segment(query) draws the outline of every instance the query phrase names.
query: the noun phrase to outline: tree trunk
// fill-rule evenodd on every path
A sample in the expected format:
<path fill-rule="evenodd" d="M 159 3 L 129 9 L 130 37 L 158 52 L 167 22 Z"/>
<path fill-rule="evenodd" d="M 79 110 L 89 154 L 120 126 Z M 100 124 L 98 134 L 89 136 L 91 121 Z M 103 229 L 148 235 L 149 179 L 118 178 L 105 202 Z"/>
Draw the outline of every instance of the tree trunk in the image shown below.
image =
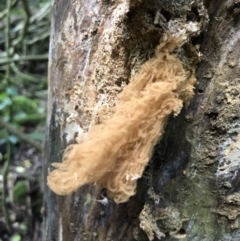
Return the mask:
<path fill-rule="evenodd" d="M 54 3 L 49 65 L 49 102 L 45 151 L 44 176 L 44 191 L 45 197 L 43 235 L 43 241 L 80 240 L 118 241 L 147 240 L 173 240 L 182 238 L 189 241 L 226 240 L 240 240 L 239 225 L 240 204 L 239 183 L 240 107 L 240 51 L 240 6 L 239 1 L 222 0 L 205 2 L 203 6 L 201 1 L 181 0 L 175 6 L 175 1 L 159 0 L 125 0 L 119 1 L 107 0 L 71 1 L 59 0 Z M 201 59 L 196 71 L 197 83 L 194 96 L 188 108 L 182 110 L 180 115 L 169 119 L 163 138 L 155 148 L 151 161 L 137 185 L 137 193 L 126 203 L 116 205 L 110 198 L 106 199 L 106 190 L 99 190 L 93 185 L 84 185 L 77 192 L 67 196 L 58 196 L 51 191 L 46 184 L 46 178 L 51 162 L 61 162 L 63 152 L 67 145 L 74 142 L 76 138 L 81 141 L 95 123 L 100 122 L 97 113 L 101 105 L 105 104 L 110 110 L 116 103 L 118 94 L 129 81 L 130 77 L 138 70 L 140 65 L 153 56 L 155 48 L 158 44 L 160 38 L 169 26 L 168 22 L 177 23 L 184 21 L 198 21 L 202 26 L 202 31 L 199 36 L 192 37 L 189 45 L 185 45 L 182 58 L 188 58 L 188 65 L 194 65 L 195 59 L 186 55 L 193 46 L 200 45 Z M 210 18 L 207 24 L 207 12 Z"/>

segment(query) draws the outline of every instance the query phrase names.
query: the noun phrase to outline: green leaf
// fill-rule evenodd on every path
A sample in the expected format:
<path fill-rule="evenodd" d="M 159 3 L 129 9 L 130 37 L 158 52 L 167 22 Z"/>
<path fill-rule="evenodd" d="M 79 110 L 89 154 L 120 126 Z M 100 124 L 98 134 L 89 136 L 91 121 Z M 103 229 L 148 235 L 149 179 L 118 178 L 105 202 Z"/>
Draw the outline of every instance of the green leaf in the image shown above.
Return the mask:
<path fill-rule="evenodd" d="M 20 230 L 25 231 L 27 230 L 27 226 L 23 223 L 20 223 L 19 228 Z"/>
<path fill-rule="evenodd" d="M 2 110 L 6 108 L 8 106 L 12 105 L 12 102 L 10 98 L 6 96 L 0 103 L 0 110 Z"/>
<path fill-rule="evenodd" d="M 8 135 L 8 132 L 4 129 L 2 130 L 0 130 L 0 139 L 6 139 Z"/>
<path fill-rule="evenodd" d="M 38 102 L 37 100 L 33 100 L 21 95 L 17 95 L 12 98 L 13 106 L 12 108 L 14 113 L 20 112 L 21 111 L 26 113 L 27 114 L 33 114 L 38 113 Z"/>
<path fill-rule="evenodd" d="M 0 92 L 0 102 L 1 102 L 7 97 L 8 97 L 7 93 L 6 92 L 2 92 L 1 94 Z"/>
<path fill-rule="evenodd" d="M 35 131 L 37 132 L 34 132 L 28 135 L 31 139 L 40 141 L 44 141 L 45 136 L 44 133 L 42 133 Z"/>
<path fill-rule="evenodd" d="M 21 111 L 18 112 L 13 116 L 14 122 L 19 122 L 17 121 L 23 119 L 27 117 L 27 114 L 25 112 Z"/>
<path fill-rule="evenodd" d="M 24 167 L 18 166 L 16 168 L 15 166 L 15 171 L 18 173 L 24 173 L 26 170 Z"/>
<path fill-rule="evenodd" d="M 18 117 L 16 119 L 14 115 L 14 121 L 13 119 L 14 123 L 15 123 L 19 125 L 35 125 L 39 123 L 40 122 L 45 121 L 46 117 L 46 115 L 45 114 L 40 114 L 38 113 L 34 114 L 29 114 L 25 117 L 16 116 Z"/>
<path fill-rule="evenodd" d="M 13 135 L 9 135 L 8 137 L 8 141 L 13 144 L 16 144 L 18 142 L 18 138 L 17 137 Z"/>
<path fill-rule="evenodd" d="M 29 184 L 27 180 L 23 180 L 25 181 L 21 181 L 17 182 L 13 188 L 12 194 L 13 198 L 13 202 L 21 204 L 25 204 L 27 196 L 28 196 L 29 186 Z"/>
<path fill-rule="evenodd" d="M 12 236 L 11 241 L 21 241 L 21 236 L 18 234 L 14 234 L 16 235 Z"/>
<path fill-rule="evenodd" d="M 8 95 L 13 96 L 17 96 L 18 94 L 16 87 L 12 86 L 10 86 L 9 88 L 8 86 L 6 93 L 7 91 Z"/>

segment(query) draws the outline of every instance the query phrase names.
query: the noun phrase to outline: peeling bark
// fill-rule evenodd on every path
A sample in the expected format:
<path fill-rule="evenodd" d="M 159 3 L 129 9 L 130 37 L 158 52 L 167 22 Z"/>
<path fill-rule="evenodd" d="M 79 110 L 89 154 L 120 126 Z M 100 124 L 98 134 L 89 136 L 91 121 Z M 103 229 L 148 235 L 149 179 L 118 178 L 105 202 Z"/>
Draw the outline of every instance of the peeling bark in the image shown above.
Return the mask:
<path fill-rule="evenodd" d="M 239 193 L 240 121 L 240 54 L 238 50 L 240 46 L 240 4 L 236 1 L 224 0 L 204 2 L 210 17 L 207 25 L 207 12 L 200 1 L 155 1 L 130 0 L 114 1 L 109 0 L 71 1 L 57 0 L 54 5 L 49 66 L 49 101 L 44 169 L 44 183 L 51 162 L 61 161 L 62 154 L 67 145 L 74 142 L 84 140 L 91 126 L 101 121 L 102 116 L 97 113 L 103 105 L 109 114 L 117 101 L 116 97 L 142 63 L 152 56 L 162 34 L 169 26 L 169 21 L 184 19 L 202 22 L 204 31 L 200 35 L 191 39 L 193 45 L 201 45 L 202 60 L 198 66 L 197 73 L 198 84 L 195 89 L 196 94 L 189 107 L 177 117 L 170 119 L 163 138 L 156 147 L 150 164 L 147 168 L 143 178 L 138 181 L 137 194 L 126 203 L 117 205 L 110 199 L 103 199 L 107 196 L 104 190 L 98 190 L 93 186 L 83 186 L 77 193 L 64 197 L 57 196 L 44 185 L 45 201 L 45 212 L 43 230 L 43 241 L 64 240 L 110 240 L 172 240 L 180 239 L 189 240 L 240 240 L 239 225 L 240 203 Z M 196 62 L 192 54 L 191 45 L 185 45 L 180 54 L 186 61 L 186 68 Z"/>

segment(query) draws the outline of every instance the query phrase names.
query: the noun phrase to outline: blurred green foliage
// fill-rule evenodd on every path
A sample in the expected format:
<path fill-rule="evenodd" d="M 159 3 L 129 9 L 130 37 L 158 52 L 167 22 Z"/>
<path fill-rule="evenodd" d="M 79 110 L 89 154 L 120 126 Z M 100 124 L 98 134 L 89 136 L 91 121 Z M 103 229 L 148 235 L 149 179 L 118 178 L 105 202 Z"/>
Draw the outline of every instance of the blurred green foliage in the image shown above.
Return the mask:
<path fill-rule="evenodd" d="M 29 190 L 29 181 L 27 180 L 22 180 L 24 181 L 20 181 L 15 184 L 17 185 L 14 185 L 12 192 L 13 196 L 12 194 L 12 199 L 15 204 L 25 204 L 28 196 Z"/>
<path fill-rule="evenodd" d="M 41 0 L 29 1 L 27 0 L 7 0 L 0 3 L 0 33 L 0 115 L 5 121 L 10 123 L 18 128 L 22 126 L 34 126 L 45 120 L 45 111 L 41 104 L 46 97 L 47 81 L 46 77 L 48 48 L 48 41 L 50 33 L 50 25 L 51 1 Z M 0 145 L 9 141 L 17 142 L 17 138 L 9 138 L 5 131 L 0 129 Z M 10 5 L 10 13 L 6 6 L 8 1 Z M 7 22 L 7 16 L 9 16 L 9 25 Z M 23 60 L 30 58 L 30 60 Z"/>
<path fill-rule="evenodd" d="M 33 98 L 31 99 L 25 95 L 19 94 L 15 86 L 8 86 L 5 91 L 0 93 L 0 114 L 4 119 L 5 121 L 10 122 L 17 128 L 24 126 L 37 126 L 40 122 L 44 122 L 46 117 L 44 107 L 42 107 L 39 98 Z M 17 136 L 14 138 L 6 132 L 3 128 L 0 132 L 0 145 L 5 143 L 8 141 L 15 145 L 18 140 Z M 37 139 L 43 142 L 43 135 L 39 135 Z M 30 134 L 29 137 L 31 138 L 37 135 Z M 11 115 L 9 115 L 9 109 L 11 106 Z"/>
<path fill-rule="evenodd" d="M 0 240 L 9 241 L 32 240 L 34 230 L 36 225 L 41 219 L 40 211 L 42 204 L 42 195 L 40 187 L 41 171 L 39 167 L 37 155 L 42 155 L 31 146 L 31 141 L 38 142 L 37 145 L 42 145 L 44 138 L 44 128 L 46 116 L 47 82 L 47 67 L 51 12 L 52 6 L 52 0 L 6 0 L 0 2 L 0 117 L 6 124 L 14 128 L 20 135 L 0 123 L 0 168 L 3 172 L 0 176 L 0 187 L 1 203 L 0 216 L 4 217 L 4 223 L 0 223 Z M 31 140 L 27 145 L 25 144 L 27 137 Z M 25 135 L 26 138 L 21 139 L 21 134 Z"/>

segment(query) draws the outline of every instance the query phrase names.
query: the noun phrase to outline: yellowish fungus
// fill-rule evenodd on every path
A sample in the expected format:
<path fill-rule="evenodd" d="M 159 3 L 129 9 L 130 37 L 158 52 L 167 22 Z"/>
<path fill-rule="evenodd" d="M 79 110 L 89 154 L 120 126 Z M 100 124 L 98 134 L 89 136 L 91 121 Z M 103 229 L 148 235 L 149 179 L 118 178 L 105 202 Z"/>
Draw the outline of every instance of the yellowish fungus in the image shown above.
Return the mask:
<path fill-rule="evenodd" d="M 193 94 L 193 86 L 195 82 L 195 77 L 187 72 L 183 67 L 182 63 L 177 56 L 171 52 L 183 43 L 183 37 L 165 36 L 156 50 L 156 56 L 143 64 L 138 72 L 132 79 L 119 95 L 118 102 L 111 117 L 103 121 L 103 123 L 93 126 L 86 141 L 80 144 L 76 144 L 69 146 L 65 152 L 62 163 L 54 163 L 52 164 L 56 169 L 49 173 L 47 180 L 49 187 L 56 193 L 60 195 L 66 195 L 75 191 L 84 184 L 91 184 L 95 183 L 99 186 L 107 189 L 110 196 L 118 203 L 126 202 L 129 198 L 135 194 L 137 179 L 141 177 L 145 168 L 149 161 L 154 147 L 163 134 L 169 115 L 173 113 L 176 115 L 180 112 L 183 102 L 188 103 Z"/>

